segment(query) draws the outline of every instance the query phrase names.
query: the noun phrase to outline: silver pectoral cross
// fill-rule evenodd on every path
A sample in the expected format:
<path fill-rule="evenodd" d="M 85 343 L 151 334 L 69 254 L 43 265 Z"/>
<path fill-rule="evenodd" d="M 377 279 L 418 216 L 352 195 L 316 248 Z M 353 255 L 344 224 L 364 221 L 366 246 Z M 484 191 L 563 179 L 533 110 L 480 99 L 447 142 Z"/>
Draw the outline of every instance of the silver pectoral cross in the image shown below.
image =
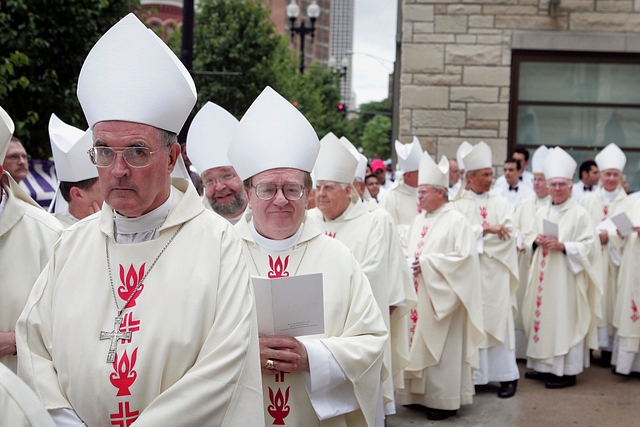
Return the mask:
<path fill-rule="evenodd" d="M 110 339 L 111 341 L 110 345 L 107 359 L 107 363 L 113 363 L 115 359 L 115 355 L 117 347 L 117 343 L 119 339 L 131 340 L 132 331 L 120 332 L 120 327 L 123 322 L 123 317 L 120 315 L 116 315 L 114 322 L 114 329 L 111 331 L 100 331 L 100 340 Z"/>

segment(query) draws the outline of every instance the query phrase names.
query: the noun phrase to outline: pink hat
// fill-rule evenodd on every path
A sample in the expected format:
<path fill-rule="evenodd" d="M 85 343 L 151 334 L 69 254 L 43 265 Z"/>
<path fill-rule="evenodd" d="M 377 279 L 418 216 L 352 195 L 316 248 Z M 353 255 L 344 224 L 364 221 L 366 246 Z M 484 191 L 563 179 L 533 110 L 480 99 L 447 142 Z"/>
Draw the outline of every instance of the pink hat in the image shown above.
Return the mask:
<path fill-rule="evenodd" d="M 376 159 L 371 162 L 371 168 L 374 173 L 377 169 L 385 170 L 385 166 L 383 161 L 379 159 Z"/>

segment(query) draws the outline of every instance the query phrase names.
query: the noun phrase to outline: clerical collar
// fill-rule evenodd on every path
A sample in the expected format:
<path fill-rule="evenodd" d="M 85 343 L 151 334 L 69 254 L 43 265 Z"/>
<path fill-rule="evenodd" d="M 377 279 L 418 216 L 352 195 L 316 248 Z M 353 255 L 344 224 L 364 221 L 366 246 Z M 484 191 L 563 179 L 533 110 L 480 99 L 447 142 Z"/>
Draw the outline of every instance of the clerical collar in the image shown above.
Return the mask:
<path fill-rule="evenodd" d="M 602 201 L 606 203 L 610 203 L 614 201 L 617 196 L 619 191 L 619 187 L 612 191 L 608 191 L 603 188 L 602 189 Z"/>
<path fill-rule="evenodd" d="M 473 191 L 474 190 L 469 190 L 469 192 L 472 196 L 475 199 L 480 200 L 484 200 L 488 199 L 489 195 L 489 193 L 488 191 L 481 194 L 478 194 Z"/>
<path fill-rule="evenodd" d="M 548 201 L 550 196 L 548 196 L 541 198 L 536 196 L 536 205 L 537 207 L 541 207 Z"/>
<path fill-rule="evenodd" d="M 2 198 L 0 202 L 0 216 L 1 216 L 3 212 L 7 202 L 7 197 L 8 197 L 6 192 L 3 187 L 2 189 L 1 187 L 2 193 Z"/>
<path fill-rule="evenodd" d="M 403 183 L 404 186 L 412 196 L 417 197 L 418 195 L 418 188 L 416 187 L 412 187 L 408 185 L 405 183 Z"/>
<path fill-rule="evenodd" d="M 170 195 L 164 203 L 155 209 L 139 217 L 133 218 L 126 217 L 114 211 L 114 232 L 117 243 L 136 243 L 151 240 L 155 237 L 158 230 L 166 220 L 172 204 L 173 196 L 173 188 L 171 188 Z"/>
<path fill-rule="evenodd" d="M 296 233 L 288 238 L 280 240 L 275 240 L 267 238 L 258 233 L 254 225 L 253 218 L 250 223 L 251 230 L 254 240 L 261 252 L 281 252 L 294 249 L 300 238 L 303 230 L 303 225 L 301 225 Z"/>
<path fill-rule="evenodd" d="M 560 204 L 557 205 L 552 202 L 550 206 L 550 214 L 556 216 L 558 215 L 564 206 L 571 198 L 572 197 L 568 197 L 567 200 L 566 200 Z"/>

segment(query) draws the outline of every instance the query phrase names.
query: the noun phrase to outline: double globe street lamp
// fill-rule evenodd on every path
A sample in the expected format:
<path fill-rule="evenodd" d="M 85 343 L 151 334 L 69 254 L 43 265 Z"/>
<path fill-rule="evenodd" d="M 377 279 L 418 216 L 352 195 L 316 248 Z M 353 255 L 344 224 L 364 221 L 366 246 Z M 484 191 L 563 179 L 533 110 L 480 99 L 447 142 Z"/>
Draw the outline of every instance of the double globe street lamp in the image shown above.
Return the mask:
<path fill-rule="evenodd" d="M 293 38 L 297 33 L 300 37 L 300 47 L 301 55 L 299 71 L 304 74 L 305 64 L 305 39 L 307 34 L 311 35 L 311 41 L 313 44 L 315 29 L 315 21 L 320 16 L 321 10 L 319 6 L 315 0 L 310 3 L 307 8 L 307 15 L 311 23 L 310 27 L 307 27 L 304 20 L 301 20 L 300 26 L 296 27 L 295 22 L 300 14 L 300 8 L 298 5 L 296 0 L 291 0 L 286 9 L 286 14 L 290 21 L 290 25 L 289 29 Z"/>

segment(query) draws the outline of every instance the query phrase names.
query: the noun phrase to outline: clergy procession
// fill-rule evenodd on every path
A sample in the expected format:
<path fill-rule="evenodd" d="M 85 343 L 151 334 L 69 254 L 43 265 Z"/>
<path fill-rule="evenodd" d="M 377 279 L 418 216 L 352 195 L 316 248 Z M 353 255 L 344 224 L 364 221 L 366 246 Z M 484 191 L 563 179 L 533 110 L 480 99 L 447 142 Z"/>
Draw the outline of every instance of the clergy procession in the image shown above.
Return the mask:
<path fill-rule="evenodd" d="M 640 376 L 640 274 L 633 264 L 640 255 L 640 204 L 621 187 L 626 154 L 611 143 L 580 167 L 563 148 L 541 146 L 532 153 L 520 146 L 502 163 L 504 175 L 494 180 L 495 157 L 488 143 L 462 143 L 453 159 L 424 152 L 419 139 L 394 145 L 398 163 L 394 182 L 385 178 L 385 165 L 379 158 L 371 162 L 348 138 L 330 132 L 320 138 L 306 117 L 288 100 L 267 85 L 239 120 L 211 99 L 197 111 L 186 132 L 186 149 L 203 191 L 196 190 L 177 138 L 197 102 L 197 88 L 187 69 L 156 34 L 130 13 L 107 31 L 87 55 L 78 78 L 77 95 L 89 127 L 83 131 L 64 122 L 63 112 L 51 112 L 48 130 L 59 183 L 53 207 L 46 213 L 17 183 L 18 178 L 2 167 L 0 220 L 0 426 L 89 427 L 126 426 L 269 426 L 380 427 L 403 406 L 422 408 L 430 421 L 456 417 L 461 406 L 473 404 L 476 386 L 497 385 L 497 399 L 516 395 L 522 362 L 527 380 L 551 390 L 580 385 L 579 375 L 592 364 L 591 352 L 600 351 L 599 364 L 622 376 Z M 0 159 L 5 160 L 15 128 L 10 112 L 0 108 Z"/>

